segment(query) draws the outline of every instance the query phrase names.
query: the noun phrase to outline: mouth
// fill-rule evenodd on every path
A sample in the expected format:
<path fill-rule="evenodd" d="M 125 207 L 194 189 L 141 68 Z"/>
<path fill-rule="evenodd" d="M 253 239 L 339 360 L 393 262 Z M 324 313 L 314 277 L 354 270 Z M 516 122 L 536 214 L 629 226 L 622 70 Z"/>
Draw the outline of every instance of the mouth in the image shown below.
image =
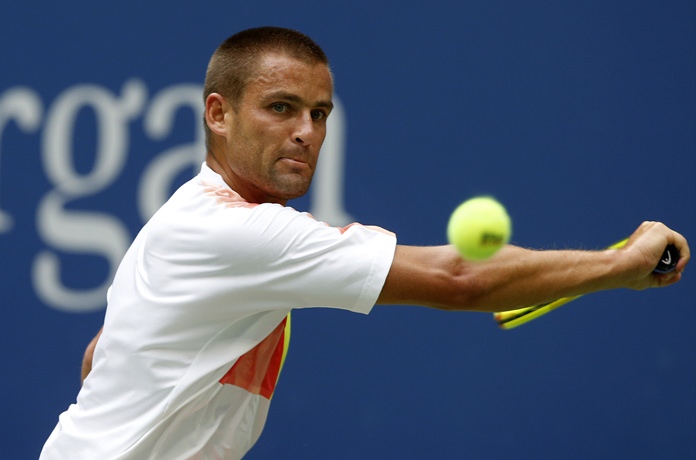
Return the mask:
<path fill-rule="evenodd" d="M 308 162 L 296 158 L 286 157 L 282 157 L 278 160 L 283 164 L 288 166 L 292 169 L 300 169 L 311 168 Z"/>
<path fill-rule="evenodd" d="M 284 157 L 280 159 L 282 160 L 293 164 L 307 164 L 307 162 L 296 158 L 286 157 Z"/>

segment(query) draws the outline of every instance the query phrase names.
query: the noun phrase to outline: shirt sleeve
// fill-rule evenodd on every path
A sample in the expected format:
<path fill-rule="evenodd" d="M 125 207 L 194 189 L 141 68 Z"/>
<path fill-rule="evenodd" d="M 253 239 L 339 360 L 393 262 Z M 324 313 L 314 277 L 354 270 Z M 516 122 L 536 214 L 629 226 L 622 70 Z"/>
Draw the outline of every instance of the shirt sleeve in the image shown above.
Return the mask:
<path fill-rule="evenodd" d="M 345 228 L 333 227 L 318 221 L 308 214 L 299 212 L 291 208 L 272 204 L 236 208 L 222 207 L 204 218 L 205 222 L 195 222 L 196 232 L 182 232 L 184 242 L 179 238 L 179 247 L 166 249 L 180 258 L 176 266 L 168 270 L 178 280 L 176 285 L 183 293 L 195 289 L 214 303 L 226 298 L 232 299 L 237 308 L 247 309 L 251 312 L 264 310 L 321 307 L 339 308 L 368 314 L 376 302 L 392 263 L 396 244 L 396 235 L 379 228 L 353 224 Z"/>

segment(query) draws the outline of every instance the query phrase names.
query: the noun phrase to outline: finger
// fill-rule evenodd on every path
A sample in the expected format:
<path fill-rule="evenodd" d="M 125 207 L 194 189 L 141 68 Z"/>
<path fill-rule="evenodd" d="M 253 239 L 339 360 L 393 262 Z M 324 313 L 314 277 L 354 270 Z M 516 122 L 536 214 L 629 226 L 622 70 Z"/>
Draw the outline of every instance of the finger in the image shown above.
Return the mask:
<path fill-rule="evenodd" d="M 684 236 L 677 232 L 671 230 L 670 241 L 677 249 L 679 256 L 679 260 L 674 270 L 678 273 L 682 273 L 689 262 L 690 258 L 690 250 L 688 242 Z"/>
<path fill-rule="evenodd" d="M 675 270 L 675 271 L 665 274 L 654 274 L 655 279 L 657 283 L 657 286 L 662 287 L 668 286 L 676 283 L 680 281 L 683 275 Z"/>

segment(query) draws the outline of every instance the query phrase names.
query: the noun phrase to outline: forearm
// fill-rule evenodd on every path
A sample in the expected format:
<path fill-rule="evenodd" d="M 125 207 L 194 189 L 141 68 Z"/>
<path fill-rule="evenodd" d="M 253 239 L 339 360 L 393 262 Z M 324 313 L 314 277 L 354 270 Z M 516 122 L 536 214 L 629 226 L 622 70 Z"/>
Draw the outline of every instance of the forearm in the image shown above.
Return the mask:
<path fill-rule="evenodd" d="M 597 251 L 536 251 L 513 246 L 506 246 L 491 260 L 479 263 L 461 262 L 461 271 L 452 287 L 461 286 L 468 287 L 468 292 L 463 300 L 444 306 L 446 308 L 479 311 L 503 311 L 547 302 L 558 298 L 584 294 L 603 290 L 627 287 L 625 269 L 615 250 Z"/>
<path fill-rule="evenodd" d="M 450 310 L 501 311 L 540 303 L 564 296 L 589 292 L 614 287 L 612 283 L 610 254 L 605 252 L 553 251 L 534 251 L 508 245 L 491 259 L 480 262 L 467 262 L 450 246 L 431 248 L 405 247 L 399 246 L 394 263 L 378 303 L 411 304 Z"/>

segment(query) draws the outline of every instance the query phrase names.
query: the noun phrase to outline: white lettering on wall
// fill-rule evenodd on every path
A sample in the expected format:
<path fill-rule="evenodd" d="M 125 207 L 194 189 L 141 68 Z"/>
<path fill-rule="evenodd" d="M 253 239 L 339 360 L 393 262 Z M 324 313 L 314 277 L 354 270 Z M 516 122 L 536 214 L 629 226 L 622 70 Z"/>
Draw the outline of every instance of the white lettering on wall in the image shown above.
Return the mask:
<path fill-rule="evenodd" d="M 2 169 L 1 165 L 2 153 L 2 134 L 6 125 L 13 120 L 19 128 L 25 132 L 32 132 L 38 129 L 40 124 L 43 110 L 43 106 L 39 97 L 34 90 L 24 87 L 16 87 L 5 91 L 0 97 L 0 179 L 2 176 Z M 2 209 L 2 201 L 0 196 L 0 234 L 9 232 L 13 226 L 13 219 L 11 215 Z"/>
<path fill-rule="evenodd" d="M 32 277 L 37 294 L 44 303 L 61 310 L 84 311 L 103 305 L 106 291 L 118 265 L 130 242 L 130 235 L 125 225 L 113 216 L 103 211 L 79 211 L 66 209 L 66 204 L 104 190 L 112 184 L 123 171 L 129 142 L 128 123 L 142 111 L 146 96 L 146 89 L 140 81 L 132 80 L 125 83 L 120 97 L 95 85 L 78 85 L 64 92 L 55 102 L 48 113 L 42 140 L 41 155 L 46 174 L 53 186 L 39 203 L 36 216 L 37 231 L 47 245 L 54 249 L 76 254 L 95 254 L 106 258 L 110 268 L 109 276 L 100 285 L 87 289 L 72 289 L 62 284 L 60 258 L 54 250 L 48 249 L 40 252 L 35 258 Z M 76 124 L 78 113 L 85 108 L 92 109 L 97 121 L 97 142 L 92 170 L 86 174 L 77 173 L 74 165 L 73 136 L 80 131 Z"/>
<path fill-rule="evenodd" d="M 107 190 L 124 174 L 138 174 L 124 169 L 129 154 L 146 155 L 140 147 L 132 148 L 130 132 L 135 121 L 142 119 L 144 135 L 155 141 L 164 140 L 173 133 L 176 116 L 183 110 L 192 111 L 194 124 L 190 142 L 169 147 L 156 155 L 141 171 L 135 205 L 144 223 L 168 198 L 177 178 L 187 171 L 196 172 L 206 153 L 204 144 L 202 86 L 194 84 L 177 84 L 164 89 L 148 100 L 148 91 L 143 81 L 133 79 L 125 82 L 119 95 L 99 85 L 79 84 L 64 90 L 48 108 L 44 119 L 43 103 L 36 91 L 23 87 L 10 88 L 0 96 L 0 158 L 2 153 L 2 131 L 12 120 L 24 132 L 29 133 L 41 130 L 41 155 L 42 165 L 51 187 L 36 205 L 36 221 L 37 233 L 46 247 L 35 255 L 31 277 L 37 297 L 49 307 L 68 312 L 85 312 L 101 309 L 105 305 L 106 293 L 118 265 L 130 242 L 131 236 L 125 223 L 116 216 L 118 210 L 101 209 L 87 210 L 68 206 L 73 202 Z M 335 107 L 328 122 L 326 138 L 312 188 L 310 212 L 319 219 L 334 225 L 344 225 L 352 221 L 343 204 L 343 177 L 345 145 L 345 114 L 341 102 L 335 99 Z M 101 257 L 107 261 L 110 273 L 99 283 L 88 288 L 65 286 L 61 258 L 66 255 L 84 255 Z M 90 110 L 96 121 L 96 145 L 90 157 L 92 166 L 88 172 L 78 172 L 75 158 L 85 152 L 76 152 L 75 138 L 89 128 L 80 125 L 78 115 Z M 0 199 L 0 234 L 11 232 L 13 219 L 3 208 Z"/>

